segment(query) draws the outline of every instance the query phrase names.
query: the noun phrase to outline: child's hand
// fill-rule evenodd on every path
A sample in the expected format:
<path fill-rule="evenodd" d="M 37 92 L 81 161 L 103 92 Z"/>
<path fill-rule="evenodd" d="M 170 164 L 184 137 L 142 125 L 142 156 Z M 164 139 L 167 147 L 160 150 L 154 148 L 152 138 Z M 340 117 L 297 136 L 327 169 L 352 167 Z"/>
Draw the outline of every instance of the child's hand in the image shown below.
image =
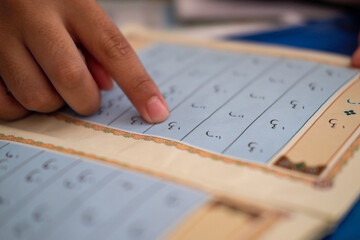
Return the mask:
<path fill-rule="evenodd" d="M 0 119 L 10 120 L 20 118 L 26 115 L 31 111 L 44 112 L 51 112 L 57 110 L 66 103 L 79 113 L 84 115 L 91 114 L 97 111 L 100 105 L 100 98 L 99 89 L 111 89 L 112 83 L 109 76 L 113 78 L 120 86 L 143 117 L 149 122 L 157 122 L 165 120 L 169 113 L 167 105 L 157 87 L 142 66 L 133 50 L 117 28 L 110 20 L 98 4 L 93 0 L 0 0 Z"/>

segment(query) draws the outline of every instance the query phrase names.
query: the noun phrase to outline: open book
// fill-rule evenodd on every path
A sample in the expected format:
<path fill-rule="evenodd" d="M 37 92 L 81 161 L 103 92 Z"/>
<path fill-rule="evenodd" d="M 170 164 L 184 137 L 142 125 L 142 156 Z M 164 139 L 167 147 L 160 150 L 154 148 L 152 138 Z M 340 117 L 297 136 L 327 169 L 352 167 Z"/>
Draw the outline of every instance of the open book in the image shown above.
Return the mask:
<path fill-rule="evenodd" d="M 68 108 L 53 114 L 34 114 L 17 122 L 0 122 L 0 239 L 7 239 L 223 239 L 306 239 L 319 237 L 335 226 L 357 199 L 360 189 L 360 85 L 359 70 L 349 68 L 349 59 L 337 55 L 244 43 L 202 42 L 186 39 L 178 36 L 138 29 L 127 29 L 126 34 L 148 72 L 158 85 L 169 105 L 171 114 L 165 122 L 153 126 L 145 122 L 118 87 L 109 92 L 102 92 L 102 106 L 98 113 L 88 117 L 80 116 Z"/>

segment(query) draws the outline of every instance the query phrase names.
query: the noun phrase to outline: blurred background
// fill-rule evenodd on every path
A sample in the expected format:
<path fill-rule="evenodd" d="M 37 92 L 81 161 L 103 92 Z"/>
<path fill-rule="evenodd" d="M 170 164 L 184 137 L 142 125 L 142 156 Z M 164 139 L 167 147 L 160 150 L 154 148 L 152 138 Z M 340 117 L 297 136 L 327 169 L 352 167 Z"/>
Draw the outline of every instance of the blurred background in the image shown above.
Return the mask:
<path fill-rule="evenodd" d="M 97 0 L 116 24 L 120 27 L 131 24 L 139 25 L 154 29 L 180 33 L 194 38 L 207 39 L 218 39 L 236 41 L 242 40 L 270 44 L 282 45 L 324 51 L 351 56 L 357 47 L 360 24 L 360 0 L 317 0 L 299 1 L 291 0 L 285 1 L 233 0 L 110 0 Z M 327 240 L 360 239 L 360 229 L 358 228 L 360 220 L 360 201 L 358 201 L 349 213 L 342 221 L 336 230 L 323 239 Z"/>
<path fill-rule="evenodd" d="M 339 53 L 349 55 L 353 52 L 357 44 L 357 35 L 360 27 L 360 0 L 335 0 L 301 1 L 289 0 L 285 1 L 243 0 L 124 0 L 100 0 L 98 1 L 113 20 L 120 27 L 129 24 L 143 25 L 149 28 L 162 29 L 179 32 L 196 38 L 211 39 L 246 40 L 314 49 Z"/>

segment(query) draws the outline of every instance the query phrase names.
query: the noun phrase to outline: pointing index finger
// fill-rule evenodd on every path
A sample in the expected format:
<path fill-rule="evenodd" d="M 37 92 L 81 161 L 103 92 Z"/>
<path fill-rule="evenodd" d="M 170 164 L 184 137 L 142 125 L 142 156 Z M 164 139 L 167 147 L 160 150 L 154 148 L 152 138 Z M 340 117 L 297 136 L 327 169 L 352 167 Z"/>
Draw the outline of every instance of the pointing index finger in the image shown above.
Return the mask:
<path fill-rule="evenodd" d="M 94 0 L 88 1 L 78 1 L 82 10 L 72 12 L 74 13 L 71 17 L 72 20 L 70 25 L 76 36 L 84 46 L 103 66 L 106 70 L 113 78 L 122 89 L 145 120 L 151 123 L 160 122 L 165 120 L 169 113 L 167 105 L 157 86 L 147 73 L 137 57 L 133 49 L 119 30 L 111 21 L 100 7 Z"/>

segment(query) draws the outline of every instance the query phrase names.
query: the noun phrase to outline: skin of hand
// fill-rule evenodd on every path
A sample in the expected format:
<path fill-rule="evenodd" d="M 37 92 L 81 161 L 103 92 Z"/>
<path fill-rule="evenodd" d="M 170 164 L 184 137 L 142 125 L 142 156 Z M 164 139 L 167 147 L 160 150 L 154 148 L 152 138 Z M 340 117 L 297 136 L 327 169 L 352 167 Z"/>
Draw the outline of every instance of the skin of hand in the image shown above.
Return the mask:
<path fill-rule="evenodd" d="M 110 76 L 119 85 L 145 120 L 151 123 L 164 121 L 168 116 L 169 112 L 167 104 L 160 92 L 139 61 L 134 51 L 119 30 L 111 21 L 95 0 L 0 0 L 0 120 L 12 120 L 21 118 L 33 111 L 46 113 L 55 111 L 66 104 L 80 114 L 88 115 L 96 112 L 100 106 L 100 90 L 109 90 L 114 86 Z"/>

